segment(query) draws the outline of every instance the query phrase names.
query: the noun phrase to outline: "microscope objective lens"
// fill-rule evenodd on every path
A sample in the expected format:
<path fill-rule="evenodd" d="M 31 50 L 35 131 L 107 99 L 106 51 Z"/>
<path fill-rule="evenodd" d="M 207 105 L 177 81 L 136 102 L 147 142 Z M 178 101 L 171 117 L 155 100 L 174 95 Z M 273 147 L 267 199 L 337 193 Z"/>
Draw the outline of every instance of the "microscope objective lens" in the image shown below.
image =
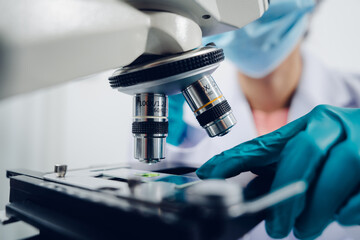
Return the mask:
<path fill-rule="evenodd" d="M 236 124 L 236 120 L 233 114 L 230 106 L 215 82 L 210 75 L 205 76 L 182 91 L 187 102 L 191 109 L 194 113 L 199 123 L 206 131 L 210 137 L 222 136 L 228 133 L 232 127 Z"/>
<path fill-rule="evenodd" d="M 133 117 L 132 132 L 134 136 L 134 157 L 140 161 L 149 164 L 156 163 L 165 158 L 165 151 L 166 137 L 168 133 L 168 127 L 167 114 L 168 116 L 167 96 L 162 94 L 143 93 L 135 95 L 133 103 L 134 105 L 133 109 L 134 113 Z"/>

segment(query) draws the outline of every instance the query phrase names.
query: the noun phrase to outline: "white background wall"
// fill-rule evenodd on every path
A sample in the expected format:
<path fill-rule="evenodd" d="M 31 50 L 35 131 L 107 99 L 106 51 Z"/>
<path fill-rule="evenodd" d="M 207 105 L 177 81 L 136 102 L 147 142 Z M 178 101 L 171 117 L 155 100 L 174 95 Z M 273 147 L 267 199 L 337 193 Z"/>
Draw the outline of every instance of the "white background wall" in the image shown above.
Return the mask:
<path fill-rule="evenodd" d="M 313 19 L 309 38 L 308 39 L 307 46 L 311 48 L 312 52 L 314 53 L 330 66 L 341 70 L 360 73 L 360 0 L 324 0 Z"/>
<path fill-rule="evenodd" d="M 93 165 L 117 163 L 125 160 L 127 155 L 131 121 L 131 97 L 120 93 L 110 88 L 106 78 L 113 72 L 109 71 L 60 86 L 5 100 L 0 103 L 0 209 L 3 209 L 8 200 L 9 183 L 5 176 L 5 170 L 13 168 L 26 168 L 41 171 L 51 171 L 55 163 L 66 163 L 71 168 L 84 167 Z M 360 73 L 360 0 L 325 0 L 323 5 L 312 22 L 311 33 L 306 44 L 316 55 L 329 65 L 342 70 Z M 2 227 L 0 227 L 0 239 L 15 239 L 22 236 L 30 230 L 22 225 L 16 226 L 11 227 L 18 230 L 5 234 Z"/>

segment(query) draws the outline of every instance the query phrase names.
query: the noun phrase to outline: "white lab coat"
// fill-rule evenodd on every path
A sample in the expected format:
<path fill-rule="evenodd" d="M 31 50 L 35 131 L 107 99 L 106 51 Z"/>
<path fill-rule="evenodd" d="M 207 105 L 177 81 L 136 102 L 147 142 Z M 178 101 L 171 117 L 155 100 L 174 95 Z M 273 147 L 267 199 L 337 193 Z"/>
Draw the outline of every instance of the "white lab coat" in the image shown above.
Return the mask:
<path fill-rule="evenodd" d="M 167 159 L 160 163 L 155 165 L 156 169 L 180 166 L 200 167 L 204 163 L 213 156 L 222 152 L 250 139 L 257 137 L 257 133 L 250 107 L 242 92 L 238 83 L 238 79 L 236 67 L 232 63 L 225 61 L 213 75 L 213 76 L 232 108 L 238 124 L 225 136 L 210 139 L 199 125 L 189 107 L 184 104 L 184 119 L 189 126 L 186 139 L 180 147 L 167 146 Z M 304 67 L 301 79 L 290 106 L 288 118 L 288 123 L 304 115 L 320 104 L 327 104 L 342 107 L 360 107 L 360 76 L 340 73 L 325 66 L 316 58 L 304 49 L 302 50 Z M 345 229 L 334 223 L 328 227 L 324 233 L 319 239 L 360 239 L 348 234 Z M 265 232 L 264 223 L 261 223 L 243 239 L 270 239 Z M 247 182 L 252 178 L 252 174 L 248 173 L 239 178 L 242 183 Z M 144 168 L 144 165 L 134 164 L 134 166 Z M 291 234 L 287 239 L 295 239 Z M 356 232 L 360 235 L 360 227 Z M 147 169 L 151 170 L 152 166 Z"/>

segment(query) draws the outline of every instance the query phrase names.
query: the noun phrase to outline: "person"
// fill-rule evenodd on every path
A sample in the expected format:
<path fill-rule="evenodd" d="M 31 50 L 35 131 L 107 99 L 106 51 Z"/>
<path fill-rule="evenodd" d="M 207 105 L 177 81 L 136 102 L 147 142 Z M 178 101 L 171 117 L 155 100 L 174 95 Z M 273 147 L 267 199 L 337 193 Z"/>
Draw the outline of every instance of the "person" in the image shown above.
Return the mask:
<path fill-rule="evenodd" d="M 335 221 L 343 225 L 356 225 L 360 224 L 360 134 L 360 76 L 341 73 L 327 67 L 301 45 L 308 28 L 310 15 L 316 4 L 314 0 L 273 0 L 263 17 L 241 29 L 206 39 L 213 42 L 223 49 L 228 60 L 213 75 L 218 84 L 231 106 L 238 123 L 229 134 L 221 138 L 210 139 L 196 121 L 190 110 L 185 106 L 182 95 L 171 96 L 169 106 L 169 126 L 167 167 L 177 165 L 200 167 L 197 171 L 199 178 L 229 178 L 239 174 L 245 179 L 252 179 L 254 174 L 268 177 L 269 192 L 298 180 L 304 180 L 308 185 L 308 190 L 300 196 L 272 207 L 265 217 L 266 233 L 272 238 L 284 238 L 292 231 L 294 236 L 301 239 L 318 237 L 329 224 Z M 327 239 L 345 239 L 346 231 L 337 224 L 331 224 Z M 253 239 L 266 239 L 255 234 Z"/>

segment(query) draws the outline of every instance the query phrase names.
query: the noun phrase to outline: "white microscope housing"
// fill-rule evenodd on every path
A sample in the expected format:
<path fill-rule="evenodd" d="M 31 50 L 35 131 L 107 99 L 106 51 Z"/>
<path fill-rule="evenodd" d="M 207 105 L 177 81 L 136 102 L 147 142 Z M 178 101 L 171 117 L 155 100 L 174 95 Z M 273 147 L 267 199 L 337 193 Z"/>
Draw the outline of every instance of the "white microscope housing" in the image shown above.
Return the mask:
<path fill-rule="evenodd" d="M 13 0 L 0 2 L 0 9 L 4 10 L 0 17 L 0 99 L 67 81 L 106 70 L 120 68 L 109 78 L 111 87 L 128 94 L 134 95 L 133 133 L 135 138 L 135 158 L 146 163 L 155 163 L 165 158 L 165 143 L 168 130 L 167 113 L 167 96 L 182 92 L 186 100 L 200 124 L 206 131 L 210 137 L 223 136 L 235 125 L 236 121 L 225 98 L 210 75 L 224 58 L 223 51 L 212 44 L 202 47 L 202 37 L 222 33 L 240 28 L 262 16 L 268 8 L 269 0 L 86 0 Z"/>

